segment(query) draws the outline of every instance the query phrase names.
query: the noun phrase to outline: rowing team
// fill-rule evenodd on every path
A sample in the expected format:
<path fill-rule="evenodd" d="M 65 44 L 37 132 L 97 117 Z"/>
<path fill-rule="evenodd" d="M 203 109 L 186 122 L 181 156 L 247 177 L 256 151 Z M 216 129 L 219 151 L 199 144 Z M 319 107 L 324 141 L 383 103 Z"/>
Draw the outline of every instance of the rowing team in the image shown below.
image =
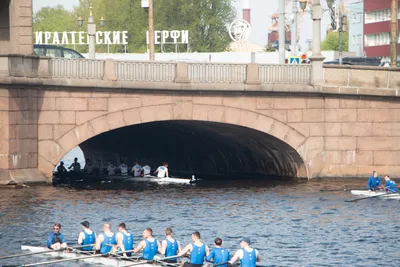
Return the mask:
<path fill-rule="evenodd" d="M 143 239 L 135 249 L 134 245 L 133 235 L 127 232 L 125 223 L 118 224 L 118 233 L 114 234 L 111 230 L 111 225 L 106 222 L 103 226 L 103 232 L 96 237 L 95 233 L 90 229 L 90 225 L 88 221 L 81 222 L 83 230 L 78 237 L 78 244 L 84 246 L 80 248 L 84 251 L 96 251 L 93 253 L 100 253 L 105 255 L 118 252 L 122 253 L 124 257 L 129 257 L 134 253 L 138 253 L 142 250 L 142 256 L 138 259 L 149 260 L 154 260 L 161 259 L 156 256 L 157 253 L 164 255 L 167 262 L 172 263 L 177 263 L 176 258 L 189 254 L 189 262 L 183 265 L 187 267 L 198 267 L 202 266 L 204 261 L 213 262 L 214 264 L 228 263 L 232 264 L 239 260 L 242 267 L 256 267 L 256 262 L 260 262 L 260 256 L 258 250 L 251 247 L 251 239 L 246 237 L 241 239 L 240 244 L 241 248 L 231 258 L 228 250 L 222 247 L 222 238 L 215 238 L 215 248 L 210 251 L 209 247 L 201 241 L 199 232 L 193 232 L 191 236 L 193 243 L 189 244 L 182 250 L 179 241 L 173 238 L 173 232 L 171 228 L 166 228 L 165 233 L 166 239 L 160 242 L 151 236 L 153 232 L 151 228 L 146 228 L 143 232 Z M 48 248 L 56 250 L 68 247 L 65 239 L 61 232 L 61 223 L 55 223 L 53 227 L 53 232 L 49 234 L 47 242 Z M 96 245 L 94 246 L 86 246 L 84 245 Z M 228 265 L 220 265 L 225 267 Z"/>
<path fill-rule="evenodd" d="M 384 178 L 385 182 L 385 186 L 381 185 L 381 180 L 379 176 L 377 171 L 373 171 L 372 175 L 369 177 L 368 184 L 368 190 L 372 191 L 379 190 L 386 190 L 386 192 L 390 193 L 394 193 L 398 192 L 398 188 L 396 187 L 396 183 L 392 180 L 391 180 L 389 175 L 386 175 Z"/>

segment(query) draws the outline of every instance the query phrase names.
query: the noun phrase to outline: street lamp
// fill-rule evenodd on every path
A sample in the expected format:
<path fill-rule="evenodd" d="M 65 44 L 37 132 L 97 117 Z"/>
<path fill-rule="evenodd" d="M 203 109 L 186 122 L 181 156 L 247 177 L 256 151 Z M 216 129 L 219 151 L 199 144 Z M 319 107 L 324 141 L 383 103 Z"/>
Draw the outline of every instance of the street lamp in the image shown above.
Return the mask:
<path fill-rule="evenodd" d="M 96 28 L 96 24 L 94 23 L 94 19 L 92 9 L 92 7 L 90 7 L 90 12 L 88 20 L 87 31 L 88 36 L 89 40 L 89 59 L 95 59 L 95 53 L 96 55 L 95 48 L 95 42 Z M 82 27 L 83 25 L 83 19 L 80 15 L 77 20 L 79 27 Z M 100 21 L 100 26 L 103 27 L 104 27 L 105 23 L 104 17 L 102 15 Z"/>

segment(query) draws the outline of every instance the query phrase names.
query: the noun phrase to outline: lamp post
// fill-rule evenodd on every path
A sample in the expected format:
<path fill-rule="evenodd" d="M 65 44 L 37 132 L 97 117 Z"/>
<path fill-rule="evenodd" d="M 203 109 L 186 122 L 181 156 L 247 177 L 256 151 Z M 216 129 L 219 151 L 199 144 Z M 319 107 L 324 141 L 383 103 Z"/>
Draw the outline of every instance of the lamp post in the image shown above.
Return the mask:
<path fill-rule="evenodd" d="M 343 62 L 342 58 L 343 46 L 343 32 L 346 32 L 347 30 L 347 16 L 345 15 L 340 11 L 339 24 L 339 63 L 341 66 Z"/>
<path fill-rule="evenodd" d="M 293 0 L 293 7 L 292 13 L 293 11 L 293 17 L 291 33 L 291 38 L 292 52 L 292 56 L 296 56 L 297 54 L 297 15 L 298 11 L 297 8 L 297 4 L 298 0 Z"/>
<path fill-rule="evenodd" d="M 319 0 L 314 0 L 312 7 L 313 31 L 312 52 L 312 56 L 309 58 L 311 62 L 312 67 L 311 84 L 316 85 L 323 84 L 324 80 L 323 79 L 323 62 L 324 58 L 321 53 L 321 22 L 323 11 Z M 306 0 L 300 0 L 300 6 L 304 12 L 307 5 L 308 1 Z"/>
<path fill-rule="evenodd" d="M 279 64 L 285 64 L 285 41 L 286 37 L 285 26 L 285 0 L 279 0 L 279 46 Z"/>
<path fill-rule="evenodd" d="M 90 7 L 90 12 L 88 20 L 87 32 L 89 41 L 89 59 L 95 59 L 96 54 L 95 47 L 96 23 L 95 25 L 94 20 L 92 9 L 92 7 Z M 83 19 L 80 15 L 77 21 L 78 21 L 79 28 L 83 26 Z M 105 21 L 103 15 L 100 20 L 100 26 L 103 27 L 104 27 Z"/>

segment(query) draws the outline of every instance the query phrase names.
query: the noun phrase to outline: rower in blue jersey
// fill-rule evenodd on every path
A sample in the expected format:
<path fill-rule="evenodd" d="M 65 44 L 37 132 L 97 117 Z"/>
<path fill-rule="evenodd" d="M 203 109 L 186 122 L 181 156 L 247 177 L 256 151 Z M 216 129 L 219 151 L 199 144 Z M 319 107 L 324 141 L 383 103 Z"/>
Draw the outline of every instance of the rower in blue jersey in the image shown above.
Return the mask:
<path fill-rule="evenodd" d="M 155 239 L 152 237 L 153 232 L 151 228 L 146 228 L 143 232 L 143 238 L 144 238 L 134 250 L 134 253 L 136 253 L 142 250 L 143 250 L 143 254 L 141 258 L 145 260 L 153 260 L 155 255 L 159 252 L 161 253 L 161 246 L 159 242 Z"/>
<path fill-rule="evenodd" d="M 162 245 L 161 254 L 162 254 L 166 257 L 170 257 L 178 255 L 178 254 L 181 250 L 181 247 L 180 242 L 173 238 L 173 232 L 171 228 L 166 228 L 165 232 L 166 238 L 167 239 L 162 241 Z M 176 258 L 172 258 L 164 261 L 171 263 L 176 263 L 177 261 L 177 256 Z"/>
<path fill-rule="evenodd" d="M 85 221 L 81 222 L 83 230 L 79 235 L 78 238 L 78 244 L 83 246 L 86 245 L 95 244 L 96 238 L 95 234 L 89 227 L 90 225 L 88 221 Z M 81 250 L 86 251 L 92 251 L 94 246 L 85 246 L 87 247 L 82 247 Z"/>
<path fill-rule="evenodd" d="M 224 248 L 222 248 L 222 239 L 218 237 L 217 237 L 214 242 L 216 248 L 212 249 L 209 255 L 206 257 L 206 261 L 211 262 L 209 261 L 213 260 L 213 264 L 220 264 L 226 262 L 228 262 L 230 258 L 230 254 L 228 250 Z M 228 265 L 226 264 L 224 265 L 220 265 L 220 267 L 228 267 Z"/>
<path fill-rule="evenodd" d="M 116 235 L 112 232 L 111 231 L 111 225 L 107 223 L 106 222 L 103 226 L 103 233 L 99 234 L 96 240 L 96 251 L 100 251 L 101 254 L 106 254 L 110 253 L 110 252 L 113 247 L 113 245 L 116 245 Z"/>
<path fill-rule="evenodd" d="M 200 238 L 200 233 L 196 231 L 192 234 L 192 239 L 193 243 L 192 244 L 188 244 L 178 255 L 179 257 L 183 256 L 187 253 L 190 252 L 190 257 L 189 264 L 187 261 L 184 265 L 184 267 L 200 267 L 202 266 L 206 256 L 208 256 L 209 252 L 209 250 L 208 246 L 203 243 L 202 242 Z"/>
<path fill-rule="evenodd" d="M 47 242 L 47 246 L 49 249 L 58 250 L 62 249 L 63 248 L 67 248 L 67 244 L 65 239 L 61 232 L 61 224 L 59 223 L 55 223 L 53 226 L 53 232 L 51 232 L 48 236 Z"/>
<path fill-rule="evenodd" d="M 118 229 L 119 231 L 116 236 L 117 244 L 117 249 L 118 249 L 123 252 L 124 251 L 129 251 L 131 252 L 123 253 L 123 256 L 128 256 L 130 257 L 132 253 L 134 241 L 132 234 L 128 233 L 126 229 L 126 225 L 125 223 L 121 223 L 118 225 Z"/>
<path fill-rule="evenodd" d="M 258 250 L 251 248 L 251 239 L 246 237 L 241 239 L 240 243 L 241 249 L 239 249 L 231 259 L 228 263 L 233 264 L 238 260 L 240 260 L 241 267 L 256 267 L 256 262 L 260 262 L 260 258 Z"/>
<path fill-rule="evenodd" d="M 368 184 L 368 190 L 372 191 L 377 190 L 379 190 L 381 185 L 380 178 L 378 175 L 378 172 L 374 171 L 373 170 L 373 174 L 369 177 Z"/>
<path fill-rule="evenodd" d="M 385 185 L 384 189 L 389 193 L 394 193 L 398 191 L 397 186 L 396 188 L 396 183 L 392 180 L 391 180 L 389 175 L 387 175 L 384 177 L 385 181 Z"/>

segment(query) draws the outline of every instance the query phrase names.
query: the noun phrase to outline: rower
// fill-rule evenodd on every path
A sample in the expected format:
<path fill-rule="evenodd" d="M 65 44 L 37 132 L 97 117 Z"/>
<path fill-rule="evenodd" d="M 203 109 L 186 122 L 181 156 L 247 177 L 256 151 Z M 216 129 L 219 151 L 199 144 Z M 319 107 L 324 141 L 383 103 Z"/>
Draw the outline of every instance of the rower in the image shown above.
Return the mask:
<path fill-rule="evenodd" d="M 61 233 L 61 224 L 59 223 L 55 223 L 53 227 L 53 232 L 52 232 L 48 235 L 47 244 L 48 249 L 59 250 L 62 248 L 66 248 L 68 246 L 64 237 Z"/>
<path fill-rule="evenodd" d="M 156 171 L 153 173 L 158 175 L 156 176 L 160 178 L 169 177 L 168 170 L 168 165 L 169 164 L 165 163 L 163 165 L 158 167 Z"/>
<path fill-rule="evenodd" d="M 372 191 L 379 190 L 379 189 L 381 185 L 380 181 L 380 177 L 378 176 L 378 172 L 374 171 L 373 170 L 373 174 L 369 177 L 368 184 L 368 190 Z"/>
<path fill-rule="evenodd" d="M 218 237 L 217 237 L 214 242 L 216 248 L 212 249 L 209 255 L 206 257 L 206 261 L 210 262 L 211 260 L 212 258 L 213 260 L 213 264 L 218 264 L 229 261 L 230 257 L 230 252 L 226 249 L 222 248 L 222 239 Z M 225 265 L 221 265 L 221 267 L 226 267 L 228 266 L 226 263 Z"/>
<path fill-rule="evenodd" d="M 112 232 L 111 231 L 111 226 L 108 222 L 103 225 L 103 233 L 99 234 L 96 240 L 96 251 L 100 251 L 101 254 L 107 254 L 111 251 L 112 247 L 112 245 L 116 245 L 116 235 Z"/>
<path fill-rule="evenodd" d="M 83 230 L 84 231 L 80 232 L 78 239 L 78 244 L 81 245 L 95 244 L 96 238 L 95 234 L 89 227 L 90 225 L 88 221 L 83 221 L 81 223 Z M 87 247 L 82 247 L 81 250 L 85 251 L 89 251 L 93 250 L 93 246 L 89 246 Z"/>
<path fill-rule="evenodd" d="M 146 165 L 142 167 L 141 170 L 142 172 L 143 170 L 143 175 L 146 176 L 150 176 L 151 174 L 151 167 L 147 165 Z"/>
<path fill-rule="evenodd" d="M 126 229 L 126 224 L 122 222 L 118 226 L 118 230 L 120 231 L 116 234 L 117 248 L 121 251 L 129 251 L 133 250 L 133 247 L 134 239 L 131 233 L 128 233 Z M 126 252 L 128 253 L 124 253 L 123 256 L 128 256 L 130 257 L 132 253 L 130 252 Z"/>
<path fill-rule="evenodd" d="M 258 250 L 251 248 L 251 239 L 246 237 L 241 239 L 240 243 L 241 249 L 239 249 L 231 259 L 228 263 L 233 264 L 238 260 L 240 260 L 241 267 L 256 267 L 256 262 L 260 262 L 260 258 Z"/>
<path fill-rule="evenodd" d="M 121 163 L 118 168 L 120 170 L 121 176 L 127 176 L 128 174 L 128 166 L 123 162 L 125 161 L 121 161 Z"/>
<path fill-rule="evenodd" d="M 152 234 L 153 232 L 151 228 L 146 228 L 143 232 L 143 236 L 144 240 L 141 241 L 138 246 L 134 249 L 134 253 L 138 253 L 139 251 L 143 250 L 143 254 L 141 258 L 141 259 L 148 260 L 153 260 L 157 252 L 161 252 L 160 250 L 161 246 L 157 240 L 153 238 Z"/>
<path fill-rule="evenodd" d="M 200 238 L 200 232 L 196 231 L 192 233 L 192 239 L 193 243 L 192 244 L 188 244 L 178 255 L 179 257 L 183 256 L 187 253 L 190 252 L 190 258 L 189 263 L 185 261 L 184 267 L 201 267 L 205 258 L 209 254 L 209 250 L 208 246 L 203 243 L 202 242 Z"/>
<path fill-rule="evenodd" d="M 76 157 L 75 156 L 74 161 L 70 166 L 69 169 L 71 169 L 72 168 L 74 173 L 80 172 L 81 168 L 81 166 L 79 162 L 78 163 L 78 158 Z"/>
<path fill-rule="evenodd" d="M 110 162 L 112 161 L 108 161 L 107 171 L 109 176 L 115 175 L 115 173 L 116 167 Z"/>
<path fill-rule="evenodd" d="M 67 171 L 64 165 L 64 163 L 62 160 L 57 168 L 57 173 L 59 174 L 66 173 Z"/>
<path fill-rule="evenodd" d="M 398 191 L 396 185 L 396 183 L 392 180 L 391 180 L 389 175 L 386 175 L 384 178 L 386 182 L 385 181 L 385 185 L 384 190 L 386 190 L 386 192 L 390 193 L 394 193 Z"/>
<path fill-rule="evenodd" d="M 84 170 L 84 173 L 87 174 L 92 174 L 93 172 L 93 166 L 90 159 L 86 159 Z"/>
<path fill-rule="evenodd" d="M 134 177 L 138 177 L 140 176 L 142 167 L 140 165 L 138 161 L 136 161 L 136 164 L 132 167 L 131 174 L 132 172 Z"/>
<path fill-rule="evenodd" d="M 170 228 L 166 228 L 165 232 L 166 238 L 166 240 L 163 240 L 162 243 L 161 254 L 162 254 L 166 257 L 171 257 L 177 255 L 181 250 L 181 246 L 180 244 L 177 240 L 173 238 L 173 230 Z M 164 261 L 171 263 L 176 263 L 178 259 L 174 258 L 172 259 Z"/>

